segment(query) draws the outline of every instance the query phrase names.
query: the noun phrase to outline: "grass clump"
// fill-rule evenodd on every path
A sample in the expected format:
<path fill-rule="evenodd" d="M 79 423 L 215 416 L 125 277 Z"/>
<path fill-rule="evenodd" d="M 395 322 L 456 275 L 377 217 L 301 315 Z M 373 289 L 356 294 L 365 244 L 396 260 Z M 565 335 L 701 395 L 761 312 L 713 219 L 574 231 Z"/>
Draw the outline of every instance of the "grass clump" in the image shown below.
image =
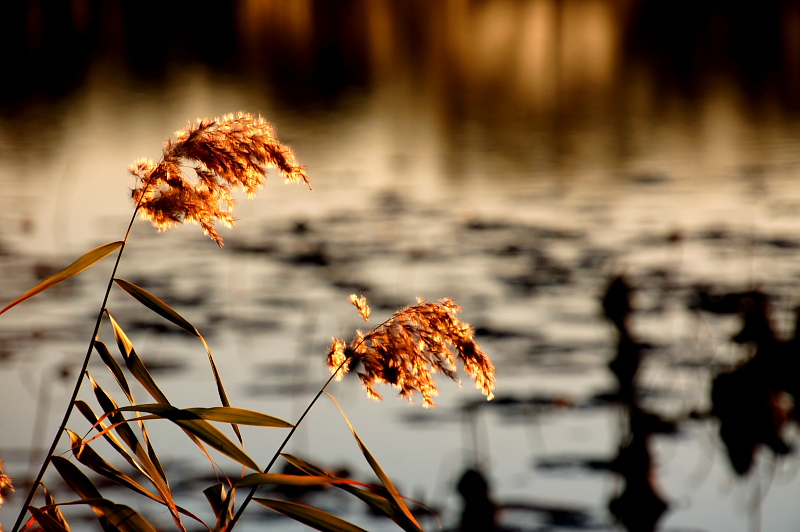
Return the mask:
<path fill-rule="evenodd" d="M 272 126 L 261 117 L 240 113 L 190 124 L 165 143 L 161 160 L 139 159 L 129 167 L 137 182 L 131 194 L 135 205 L 124 239 L 95 248 L 7 305 L 0 314 L 116 253 L 116 259 L 64 417 L 11 532 L 39 528 L 47 532 L 65 532 L 71 528 L 60 508 L 71 504 L 91 507 L 103 531 L 155 531 L 154 525 L 132 507 L 107 499 L 86 471 L 166 508 L 177 530 L 187 531 L 187 522 L 213 532 L 232 531 L 251 500 L 322 531 L 357 531 L 362 529 L 318 508 L 282 500 L 254 497 L 261 485 L 305 486 L 332 485 L 347 491 L 407 531 L 422 531 L 404 499 L 350 425 L 359 449 L 382 485 L 376 487 L 332 475 L 321 468 L 283 451 L 298 426 L 332 381 L 360 364 L 359 376 L 369 396 L 381 399 L 374 386 L 379 383 L 395 386 L 404 399 L 420 392 L 425 407 L 432 406 L 437 391 L 432 374 L 439 372 L 455 380 L 458 361 L 490 400 L 495 382 L 493 365 L 474 340 L 471 327 L 455 318 L 459 308 L 453 301 L 424 302 L 399 310 L 391 318 L 365 333 L 359 331 L 350 343 L 334 339 L 326 361 L 332 373 L 294 424 L 261 412 L 231 406 L 210 347 L 199 330 L 166 302 L 141 287 L 115 276 L 137 216 L 164 230 L 182 223 L 195 223 L 222 248 L 223 241 L 215 225 L 234 226 L 234 191 L 241 188 L 251 197 L 264 185 L 269 169 L 277 170 L 288 182 L 310 184 L 304 168 L 298 164 L 292 150 L 279 141 Z M 147 308 L 197 338 L 206 350 L 221 405 L 188 407 L 172 404 L 144 363 L 122 323 L 107 306 L 111 290 L 122 290 Z M 202 490 L 210 507 L 210 516 L 201 517 L 181 507 L 146 427 L 158 419 L 173 422 L 208 459 L 217 481 Z M 239 425 L 288 430 L 288 434 L 263 467 L 259 458 L 246 451 Z M 113 375 L 124 400 L 119 402 L 88 372 L 89 360 L 95 352 Z M 54 468 L 78 499 L 58 503 L 44 483 L 45 473 Z M 243 466 L 240 476 L 226 476 L 209 453 L 209 447 Z M 94 441 L 102 438 L 126 463 L 126 471 L 113 465 L 95 449 Z M 67 427 L 75 410 L 91 424 L 93 435 L 82 435 Z M 279 457 L 285 458 L 300 474 L 276 474 L 269 472 Z M 351 300 L 367 322 L 371 311 L 366 299 L 352 294 Z M 102 324 L 112 330 L 117 354 L 100 338 Z M 150 398 L 143 402 L 134 398 L 131 385 L 136 381 Z M 0 494 L 11 488 L 11 480 L 3 474 L 0 463 Z M 236 439 L 229 438 L 215 423 L 230 424 Z M 67 451 L 56 452 L 65 438 L 69 440 Z M 83 396 L 93 395 L 95 408 Z"/>

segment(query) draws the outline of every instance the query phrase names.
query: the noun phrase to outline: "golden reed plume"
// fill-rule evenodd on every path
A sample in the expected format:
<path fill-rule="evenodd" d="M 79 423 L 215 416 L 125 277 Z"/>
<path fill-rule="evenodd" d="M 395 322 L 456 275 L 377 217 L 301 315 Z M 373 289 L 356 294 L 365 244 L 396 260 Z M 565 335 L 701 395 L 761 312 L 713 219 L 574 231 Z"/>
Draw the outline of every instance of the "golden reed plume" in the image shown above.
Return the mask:
<path fill-rule="evenodd" d="M 298 165 L 293 151 L 278 140 L 271 125 L 262 118 L 241 112 L 213 119 L 202 119 L 177 132 L 175 141 L 169 140 L 165 143 L 161 160 L 157 163 L 147 158 L 137 160 L 128 168 L 138 179 L 137 187 L 133 190 L 132 197 L 139 207 L 140 216 L 161 230 L 186 222 L 196 223 L 221 247 L 223 240 L 214 227 L 216 221 L 231 228 L 234 224 L 232 190 L 242 187 L 250 198 L 264 185 L 268 168 L 276 168 L 289 183 L 302 181 L 311 187 L 304 168 Z M 183 173 L 182 166 L 187 164 L 193 168 L 197 180 L 191 180 Z"/>
<path fill-rule="evenodd" d="M 397 312 L 385 322 L 365 334 L 360 331 L 349 345 L 342 340 L 334 338 L 327 356 L 327 364 L 338 380 L 358 361 L 364 369 L 358 374 L 369 396 L 379 400 L 383 398 L 374 388 L 374 384 L 382 382 L 399 388 L 401 397 L 410 400 L 414 393 L 421 393 L 424 407 L 435 406 L 433 400 L 438 394 L 432 374 L 440 372 L 458 382 L 456 360 L 460 360 L 467 374 L 475 380 L 477 388 L 482 390 L 489 400 L 493 398 L 492 391 L 495 385 L 495 373 L 493 365 L 474 340 L 471 326 L 458 320 L 455 314 L 461 310 L 451 299 L 443 299 L 437 302 L 426 302 L 419 299 L 417 305 L 407 307 Z M 365 321 L 369 315 L 369 308 L 364 297 L 351 296 L 351 300 Z"/>
<path fill-rule="evenodd" d="M 4 462 L 0 461 L 0 508 L 4 502 L 4 497 L 8 495 L 8 493 L 14 491 L 11 477 L 6 475 L 3 470 L 3 463 Z M 0 532 L 3 530 L 1 523 L 0 525 Z"/>

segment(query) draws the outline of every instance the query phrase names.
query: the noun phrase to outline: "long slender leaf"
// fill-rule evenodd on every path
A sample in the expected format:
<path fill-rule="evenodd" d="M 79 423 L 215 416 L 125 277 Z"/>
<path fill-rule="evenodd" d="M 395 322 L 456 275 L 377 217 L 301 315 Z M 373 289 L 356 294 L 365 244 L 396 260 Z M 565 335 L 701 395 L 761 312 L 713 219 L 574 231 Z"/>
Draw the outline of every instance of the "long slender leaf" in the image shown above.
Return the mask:
<path fill-rule="evenodd" d="M 68 531 L 71 529 L 65 517 L 58 506 L 55 505 L 55 501 L 50 491 L 42 483 L 42 487 L 45 498 L 45 502 L 48 507 L 44 513 L 61 525 Z"/>
<path fill-rule="evenodd" d="M 402 496 L 394 485 L 391 480 L 371 453 L 363 443 L 344 412 L 334 398 L 329 393 L 328 395 L 337 407 L 347 423 L 362 453 L 370 466 L 391 497 L 396 507 L 399 508 L 406 518 L 421 532 L 423 530 L 412 514 L 405 502 Z"/>
<path fill-rule="evenodd" d="M 60 456 L 51 456 L 51 462 L 67 485 L 79 496 L 84 499 L 101 499 L 102 496 L 97 488 L 91 481 L 80 469 L 67 459 Z M 108 531 L 113 530 L 109 521 L 100 510 L 93 508 L 93 510 L 97 516 L 103 530 Z"/>
<path fill-rule="evenodd" d="M 381 495 L 372 491 L 360 488 L 356 486 L 344 484 L 335 484 L 335 486 L 354 495 L 375 510 L 385 515 L 397 523 L 400 527 L 409 532 L 415 532 L 419 529 L 406 518 L 402 511 L 392 505 L 392 501 Z M 283 457 L 291 464 L 308 474 L 322 476 L 328 475 L 325 471 L 310 463 L 290 454 L 282 454 Z"/>
<path fill-rule="evenodd" d="M 123 356 L 126 365 L 131 373 L 145 389 L 158 403 L 169 404 L 168 400 L 156 383 L 137 354 L 132 344 L 127 335 L 111 314 L 107 312 L 120 350 Z"/>
<path fill-rule="evenodd" d="M 118 411 L 138 411 L 150 413 L 171 421 L 225 455 L 247 467 L 259 471 L 259 467 L 249 456 L 220 431 L 195 413 L 163 404 L 139 405 L 119 408 Z"/>
<path fill-rule="evenodd" d="M 68 505 L 88 505 L 95 509 L 100 511 L 111 523 L 117 532 L 157 532 L 155 528 L 142 516 L 137 512 L 126 505 L 118 504 L 106 499 L 82 499 L 77 501 L 72 501 L 58 504 L 63 506 Z"/>
<path fill-rule="evenodd" d="M 30 507 L 29 510 L 36 522 L 44 532 L 69 532 L 69 528 L 65 526 L 56 519 L 49 515 L 44 511 L 38 508 Z"/>
<path fill-rule="evenodd" d="M 190 412 L 195 413 L 205 420 L 254 426 L 282 428 L 290 428 L 294 426 L 285 420 L 255 411 L 233 407 L 212 407 L 210 408 L 190 408 L 184 409 Z"/>
<path fill-rule="evenodd" d="M 114 430 L 131 450 L 141 463 L 141 467 L 134 461 L 130 463 L 144 474 L 169 504 L 171 509 L 174 505 L 168 479 L 164 470 L 147 439 L 147 433 L 143 425 L 141 427 L 142 435 L 145 439 L 145 445 L 141 444 L 131 428 L 124 422 L 125 420 L 121 413 L 117 411 L 117 404 L 90 376 L 90 380 L 99 403 L 110 420 L 115 423 Z"/>
<path fill-rule="evenodd" d="M 90 267 L 118 249 L 123 245 L 123 241 L 119 241 L 103 245 L 88 252 L 79 258 L 68 267 L 53 275 L 43 281 L 9 304 L 0 311 L 0 315 L 4 313 L 15 306 L 32 297 L 80 273 Z"/>
<path fill-rule="evenodd" d="M 295 475 L 287 474 L 256 473 L 247 475 L 235 483 L 234 487 L 239 488 L 260 485 L 272 485 L 295 486 L 317 486 L 335 484 L 351 484 L 365 486 L 367 485 L 354 480 L 329 476 Z"/>
<path fill-rule="evenodd" d="M 253 500 L 266 507 L 313 528 L 325 532 L 366 532 L 365 530 L 334 515 L 312 507 L 296 503 L 272 499 L 254 498 Z"/>
<path fill-rule="evenodd" d="M 114 281 L 117 285 L 141 303 L 161 316 L 182 328 L 191 334 L 199 337 L 199 331 L 176 311 L 159 298 L 140 287 L 123 279 L 115 278 Z"/>
<path fill-rule="evenodd" d="M 102 360 L 113 374 L 119 385 L 132 404 L 134 403 L 133 397 L 125 376 L 121 368 L 110 352 L 107 346 L 102 342 L 96 339 L 93 344 L 95 349 L 98 353 Z"/>
<path fill-rule="evenodd" d="M 100 475 L 116 483 L 162 504 L 167 504 L 162 498 L 152 493 L 126 474 L 123 473 L 103 459 L 91 446 L 87 444 L 75 433 L 67 428 L 74 456 L 83 464 Z"/>
<path fill-rule="evenodd" d="M 201 340 L 207 352 L 213 375 L 218 391 L 219 396 L 223 406 L 230 407 L 230 402 L 226 392 L 212 355 L 210 348 L 208 344 L 197 328 L 161 299 L 142 288 L 128 281 L 118 278 L 114 280 L 117 285 L 138 301 L 164 318 L 180 327 Z M 244 443 L 241 434 L 237 426 L 233 423 L 233 429 L 240 443 Z"/>

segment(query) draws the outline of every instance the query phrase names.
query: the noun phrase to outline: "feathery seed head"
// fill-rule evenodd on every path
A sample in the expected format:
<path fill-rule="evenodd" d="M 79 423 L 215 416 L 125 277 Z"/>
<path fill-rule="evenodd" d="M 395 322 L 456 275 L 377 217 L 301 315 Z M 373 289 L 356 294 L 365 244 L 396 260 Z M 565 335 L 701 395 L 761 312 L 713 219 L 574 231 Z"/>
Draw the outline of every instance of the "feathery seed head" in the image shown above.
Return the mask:
<path fill-rule="evenodd" d="M 230 227 L 235 225 L 233 190 L 241 187 L 250 198 L 264 185 L 268 169 L 275 168 L 291 183 L 302 181 L 311 188 L 304 168 L 297 163 L 294 153 L 277 139 L 272 126 L 261 117 L 240 112 L 213 119 L 199 119 L 196 124 L 189 124 L 186 129 L 176 132 L 176 139 L 167 141 L 163 149 L 162 159 L 157 163 L 149 159 L 139 159 L 128 168 L 138 181 L 132 195 L 140 211 L 140 216 L 162 230 L 187 222 L 199 224 L 205 233 L 222 247 L 222 239 L 215 227 L 215 221 Z M 192 180 L 183 173 L 182 164 L 193 167 L 196 179 Z"/>
<path fill-rule="evenodd" d="M 418 304 L 398 311 L 390 318 L 367 333 L 357 332 L 357 336 L 350 344 L 334 338 L 327 359 L 328 366 L 336 375 L 337 381 L 356 361 L 361 363 L 363 371 L 358 373 L 368 395 L 376 400 L 382 398 L 373 386 L 378 383 L 389 384 L 398 388 L 401 397 L 410 400 L 414 393 L 421 393 L 424 407 L 434 407 L 433 398 L 439 394 L 432 374 L 441 373 L 458 382 L 456 360 L 460 361 L 466 373 L 475 380 L 476 385 L 489 399 L 493 398 L 493 389 L 495 385 L 495 370 L 491 361 L 474 340 L 472 329 L 469 324 L 459 321 L 455 315 L 460 309 L 451 299 L 443 299 L 437 302 L 418 300 Z M 361 313 L 361 304 L 367 308 L 365 299 L 350 297 Z"/>

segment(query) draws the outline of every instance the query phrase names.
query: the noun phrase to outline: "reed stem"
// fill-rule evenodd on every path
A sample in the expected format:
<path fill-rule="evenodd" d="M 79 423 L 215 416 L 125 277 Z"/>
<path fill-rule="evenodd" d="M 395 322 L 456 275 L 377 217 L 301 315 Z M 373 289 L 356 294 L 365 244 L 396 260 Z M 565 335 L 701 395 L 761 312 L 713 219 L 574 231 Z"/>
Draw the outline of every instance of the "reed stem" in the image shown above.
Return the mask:
<path fill-rule="evenodd" d="M 16 520 L 12 528 L 12 532 L 18 532 L 30 505 L 38 490 L 39 486 L 50 463 L 61 436 L 65 429 L 73 410 L 74 404 L 85 376 L 94 346 L 94 342 L 98 334 L 109 297 L 123 253 L 139 210 L 139 204 L 137 203 L 115 261 L 103 298 L 101 306 L 96 319 L 89 345 L 64 415 L 60 425 L 56 432 L 44 461 L 35 479 L 30 488 Z"/>
<path fill-rule="evenodd" d="M 349 360 L 348 356 L 332 374 L 305 409 L 284 440 L 275 452 L 267 466 L 262 472 L 265 474 L 269 472 L 301 423 L 321 396 L 336 376 L 341 368 Z M 250 491 L 234 516 L 228 524 L 225 530 L 230 532 L 233 528 L 254 496 L 259 487 L 257 485 L 252 487 Z"/>

